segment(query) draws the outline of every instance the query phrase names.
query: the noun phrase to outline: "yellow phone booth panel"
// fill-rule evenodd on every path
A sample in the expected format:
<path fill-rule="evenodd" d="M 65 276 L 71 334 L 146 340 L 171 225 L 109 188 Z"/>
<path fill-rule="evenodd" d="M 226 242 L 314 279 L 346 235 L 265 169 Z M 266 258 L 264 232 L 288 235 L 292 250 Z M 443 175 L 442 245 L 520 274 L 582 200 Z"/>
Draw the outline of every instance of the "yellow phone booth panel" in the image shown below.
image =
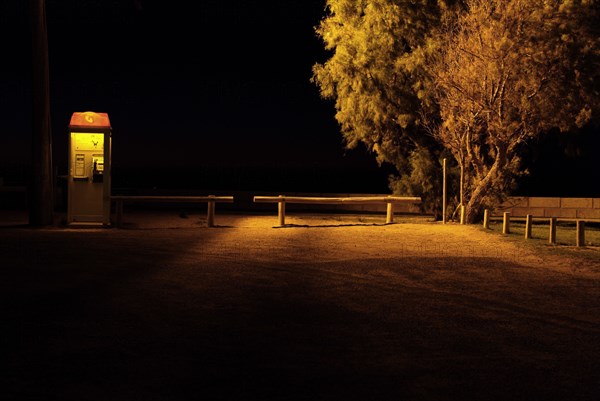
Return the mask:
<path fill-rule="evenodd" d="M 110 210 L 111 182 L 110 178 L 111 164 L 111 126 L 107 113 L 86 112 L 76 112 L 72 115 L 69 126 L 69 164 L 67 221 L 68 225 L 85 224 L 110 226 Z"/>

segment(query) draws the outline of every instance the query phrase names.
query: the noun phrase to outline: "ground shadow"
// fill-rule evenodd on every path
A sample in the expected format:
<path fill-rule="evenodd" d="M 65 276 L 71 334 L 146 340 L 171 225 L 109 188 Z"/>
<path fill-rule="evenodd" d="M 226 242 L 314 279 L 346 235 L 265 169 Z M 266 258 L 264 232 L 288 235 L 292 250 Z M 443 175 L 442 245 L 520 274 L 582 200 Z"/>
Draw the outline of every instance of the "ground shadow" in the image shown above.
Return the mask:
<path fill-rule="evenodd" d="M 598 298 L 597 281 L 575 274 L 556 273 L 521 263 L 521 254 L 486 254 L 472 244 L 450 253 L 447 243 L 431 243 L 428 236 L 410 238 L 417 246 L 390 241 L 388 252 L 364 253 L 374 237 L 354 237 L 341 249 L 342 257 L 318 256 L 342 233 L 303 235 L 301 231 L 279 236 L 270 231 L 169 229 L 140 232 L 136 230 L 0 230 L 0 304 L 4 305 L 0 346 L 7 373 L 0 378 L 5 399 L 20 400 L 62 399 L 94 401 L 136 399 L 152 401 L 217 400 L 248 400 L 411 401 L 486 399 L 496 401 L 528 399 L 592 401 L 599 390 L 598 325 L 588 302 Z M 281 246 L 282 237 L 298 245 L 297 249 Z M 330 227 L 385 225 L 360 223 Z"/>

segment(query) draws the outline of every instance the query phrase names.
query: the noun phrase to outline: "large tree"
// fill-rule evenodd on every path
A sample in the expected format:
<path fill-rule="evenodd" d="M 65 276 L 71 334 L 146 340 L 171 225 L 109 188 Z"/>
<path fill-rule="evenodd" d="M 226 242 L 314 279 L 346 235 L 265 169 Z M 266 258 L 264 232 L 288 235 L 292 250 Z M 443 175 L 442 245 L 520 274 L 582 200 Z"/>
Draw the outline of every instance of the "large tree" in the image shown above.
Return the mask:
<path fill-rule="evenodd" d="M 466 0 L 458 2 L 426 0 L 328 0 L 325 16 L 316 32 L 332 55 L 326 62 L 313 67 L 313 79 L 324 97 L 335 101 L 336 117 L 348 148 L 362 143 L 375 153 L 380 163 L 389 162 L 397 168 L 400 179 L 390 185 L 398 191 L 406 190 L 425 197 L 439 199 L 437 162 L 443 151 L 451 153 L 464 173 L 460 193 L 467 206 L 467 221 L 472 222 L 477 218 L 483 206 L 507 193 L 516 176 L 522 172 L 519 155 L 528 141 L 556 126 L 565 131 L 587 122 L 597 108 L 598 88 L 598 34 L 596 28 L 598 0 Z"/>
<path fill-rule="evenodd" d="M 465 173 L 464 185 L 467 222 L 474 222 L 484 206 L 493 204 L 509 191 L 517 176 L 525 172 L 520 157 L 524 147 L 532 140 L 554 128 L 568 131 L 588 123 L 598 104 L 597 82 L 598 68 L 598 37 L 593 16 L 597 15 L 597 4 L 592 1 L 549 0 L 543 1 L 517 0 L 466 0 L 467 10 L 445 27 L 441 33 L 447 40 L 428 66 L 434 84 L 432 88 L 433 96 L 439 109 L 433 119 L 439 122 L 435 130 L 437 139 L 450 150 Z"/>
<path fill-rule="evenodd" d="M 353 148 L 361 143 L 374 153 L 379 163 L 390 163 L 396 167 L 401 179 L 391 183 L 391 188 L 424 196 L 428 201 L 439 200 L 439 187 L 432 187 L 427 175 L 439 171 L 437 160 L 439 149 L 430 136 L 426 135 L 419 123 L 420 110 L 430 105 L 426 88 L 426 74 L 423 68 L 427 53 L 431 47 L 432 35 L 448 9 L 445 1 L 433 0 L 327 0 L 326 7 L 327 15 L 315 30 L 332 56 L 324 63 L 316 64 L 313 69 L 313 81 L 319 86 L 322 97 L 334 100 L 337 119 L 347 148 Z"/>

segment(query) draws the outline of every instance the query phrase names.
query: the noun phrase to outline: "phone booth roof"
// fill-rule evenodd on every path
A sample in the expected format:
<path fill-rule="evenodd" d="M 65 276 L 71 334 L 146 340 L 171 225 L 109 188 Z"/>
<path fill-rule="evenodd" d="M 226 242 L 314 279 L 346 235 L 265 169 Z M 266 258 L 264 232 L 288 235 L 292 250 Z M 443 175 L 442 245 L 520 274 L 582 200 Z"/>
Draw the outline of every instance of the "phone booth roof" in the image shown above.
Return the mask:
<path fill-rule="evenodd" d="M 110 131 L 111 127 L 108 115 L 107 113 L 98 113 L 90 111 L 84 112 L 74 112 L 71 117 L 69 128 L 71 130 L 83 130 L 90 131 L 88 130 L 101 131 Z"/>

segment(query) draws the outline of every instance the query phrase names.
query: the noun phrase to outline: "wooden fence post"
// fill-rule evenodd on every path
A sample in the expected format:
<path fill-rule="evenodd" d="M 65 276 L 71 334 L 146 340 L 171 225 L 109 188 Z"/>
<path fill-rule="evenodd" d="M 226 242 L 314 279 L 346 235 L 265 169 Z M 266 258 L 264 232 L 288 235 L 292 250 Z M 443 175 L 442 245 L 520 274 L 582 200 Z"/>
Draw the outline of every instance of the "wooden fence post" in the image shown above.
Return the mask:
<path fill-rule="evenodd" d="M 285 196 L 283 195 L 279 195 L 278 208 L 278 219 L 280 227 L 285 225 Z"/>
<path fill-rule="evenodd" d="M 525 237 L 525 239 L 531 239 L 532 237 L 532 215 L 527 213 L 526 218 Z"/>
<path fill-rule="evenodd" d="M 387 202 L 387 207 L 386 224 L 390 224 L 393 223 L 394 213 L 394 207 L 392 202 Z"/>
<path fill-rule="evenodd" d="M 549 240 L 549 244 L 556 244 L 556 238 L 557 224 L 557 220 L 555 217 L 551 217 L 553 218 L 550 218 L 550 225 Z"/>
<path fill-rule="evenodd" d="M 503 217 L 503 234 L 509 234 L 510 232 L 510 212 L 504 212 Z"/>
<path fill-rule="evenodd" d="M 576 245 L 577 247 L 581 247 L 585 246 L 585 222 L 582 220 L 577 220 L 576 227 Z"/>
<path fill-rule="evenodd" d="M 490 210 L 486 209 L 484 211 L 483 225 L 484 229 L 489 229 L 489 211 Z"/>
<path fill-rule="evenodd" d="M 215 202 L 216 201 L 208 199 L 207 210 L 207 227 L 214 227 L 214 222 L 215 206 Z M 212 195 L 209 195 L 209 198 L 213 198 L 216 196 Z"/>

